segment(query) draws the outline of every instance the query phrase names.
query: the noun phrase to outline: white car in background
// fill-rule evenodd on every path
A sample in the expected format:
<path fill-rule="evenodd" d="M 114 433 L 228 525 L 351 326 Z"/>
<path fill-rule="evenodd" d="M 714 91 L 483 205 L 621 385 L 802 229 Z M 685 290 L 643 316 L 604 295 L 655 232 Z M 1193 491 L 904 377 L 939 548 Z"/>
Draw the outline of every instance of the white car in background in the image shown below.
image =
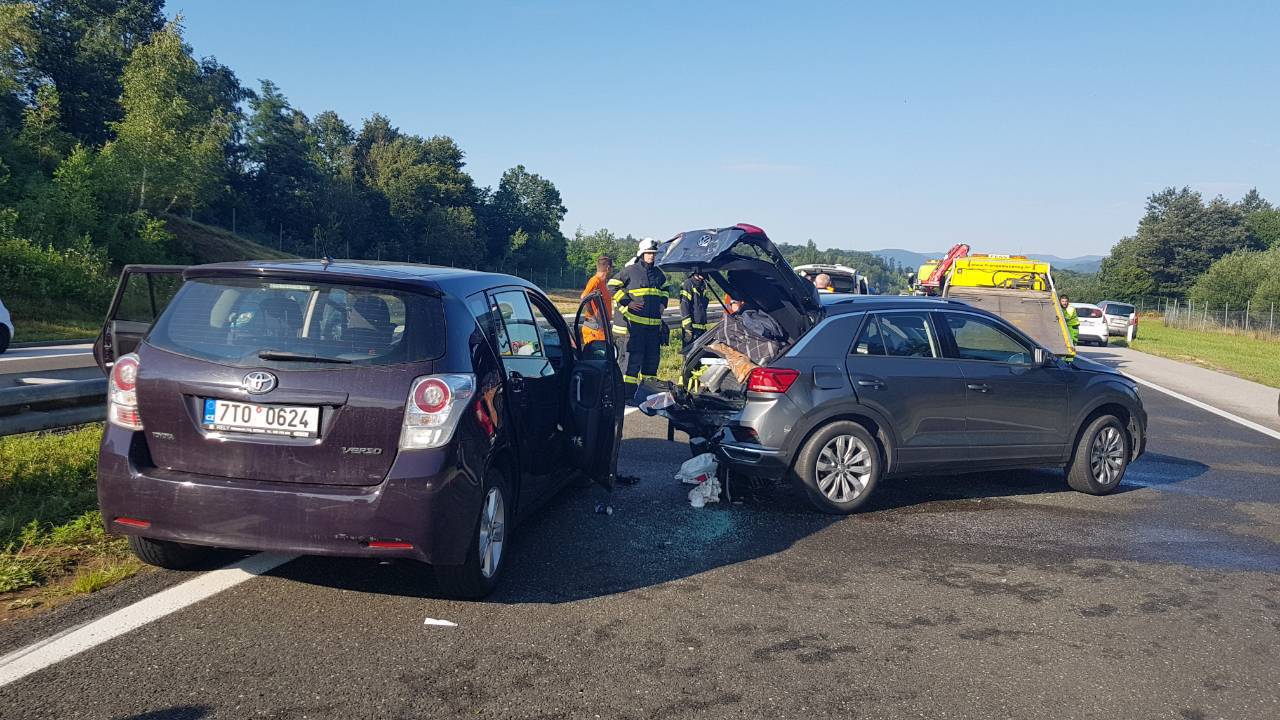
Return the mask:
<path fill-rule="evenodd" d="M 0 354 L 4 353 L 8 348 L 14 334 L 14 327 L 12 323 L 10 313 L 0 300 Z"/>
<path fill-rule="evenodd" d="M 1078 333 L 1078 344 L 1096 344 L 1100 346 L 1107 346 L 1109 333 L 1106 320 L 1102 309 L 1096 305 L 1081 303 L 1071 303 L 1070 306 L 1075 309 L 1079 320 Z"/>

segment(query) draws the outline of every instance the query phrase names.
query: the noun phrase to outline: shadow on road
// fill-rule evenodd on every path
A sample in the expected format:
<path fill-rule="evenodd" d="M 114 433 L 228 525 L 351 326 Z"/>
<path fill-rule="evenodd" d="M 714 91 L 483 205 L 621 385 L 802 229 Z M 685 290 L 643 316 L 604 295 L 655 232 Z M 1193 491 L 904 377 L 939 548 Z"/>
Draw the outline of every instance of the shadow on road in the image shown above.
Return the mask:
<path fill-rule="evenodd" d="M 883 513 L 955 512 L 956 502 L 1068 491 L 1062 471 L 1012 471 L 950 476 L 920 476 L 885 481 L 864 511 L 847 519 L 815 512 L 801 494 L 787 487 L 750 488 L 744 483 L 734 484 L 734 502 L 693 509 L 685 498 L 688 488 L 670 479 L 679 462 L 687 456 L 681 447 L 652 437 L 625 440 L 622 468 L 643 478 L 637 486 L 621 487 L 610 495 L 599 489 L 569 488 L 554 497 L 543 510 L 520 526 L 509 549 L 503 583 L 488 601 L 504 603 L 567 602 L 605 596 L 673 581 L 778 553 L 838 522 L 854 522 Z M 277 569 L 273 574 L 295 580 L 356 591 L 416 597 L 439 597 L 430 568 L 410 562 L 382 563 L 368 560 L 304 558 Z M 1208 467 L 1190 460 L 1152 455 L 1153 464 L 1143 460 L 1132 467 L 1137 483 L 1126 482 L 1118 492 L 1129 492 L 1159 482 L 1176 483 L 1202 475 Z M 615 509 L 612 515 L 595 514 L 595 506 L 605 501 Z"/>
<path fill-rule="evenodd" d="M 128 716 L 120 716 L 117 720 L 198 720 L 210 716 L 211 708 L 201 705 L 184 705 Z"/>

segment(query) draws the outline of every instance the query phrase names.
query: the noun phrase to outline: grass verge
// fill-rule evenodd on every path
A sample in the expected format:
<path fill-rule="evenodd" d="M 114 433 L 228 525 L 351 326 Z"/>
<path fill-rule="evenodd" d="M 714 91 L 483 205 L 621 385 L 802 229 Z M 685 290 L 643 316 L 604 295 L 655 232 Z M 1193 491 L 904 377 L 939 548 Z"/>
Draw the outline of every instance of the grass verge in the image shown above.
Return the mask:
<path fill-rule="evenodd" d="M 1139 326 L 1139 335 L 1129 346 L 1136 350 L 1221 371 L 1273 387 L 1280 388 L 1280 341 L 1250 334 L 1168 327 L 1157 317 L 1144 317 Z"/>
<path fill-rule="evenodd" d="M 83 339 L 98 336 L 106 308 L 89 312 L 77 305 L 43 299 L 37 300 L 16 297 L 6 299 L 6 305 L 10 311 L 15 329 L 14 342 L 30 342 Z"/>
<path fill-rule="evenodd" d="M 106 535 L 97 508 L 95 481 L 98 447 L 102 431 L 100 424 L 65 432 L 30 434 L 0 438 L 0 621 L 54 606 L 77 595 L 94 592 L 136 573 L 143 566 L 129 553 L 125 539 Z"/>

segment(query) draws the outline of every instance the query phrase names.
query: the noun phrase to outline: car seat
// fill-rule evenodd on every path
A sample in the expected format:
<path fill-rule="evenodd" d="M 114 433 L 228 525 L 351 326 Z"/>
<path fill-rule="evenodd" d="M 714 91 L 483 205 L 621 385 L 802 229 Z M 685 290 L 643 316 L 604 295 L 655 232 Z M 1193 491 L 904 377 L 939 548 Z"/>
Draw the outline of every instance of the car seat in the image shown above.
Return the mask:
<path fill-rule="evenodd" d="M 385 300 L 375 295 L 365 295 L 357 298 L 352 305 L 353 317 L 349 322 L 347 337 L 353 352 L 362 352 L 379 353 L 385 351 L 390 344 L 395 329 L 390 320 L 390 310 Z"/>
<path fill-rule="evenodd" d="M 274 296 L 265 298 L 259 303 L 254 330 L 263 337 L 280 338 L 295 338 L 299 335 L 302 324 L 302 312 L 298 304 L 290 298 L 282 296 Z"/>

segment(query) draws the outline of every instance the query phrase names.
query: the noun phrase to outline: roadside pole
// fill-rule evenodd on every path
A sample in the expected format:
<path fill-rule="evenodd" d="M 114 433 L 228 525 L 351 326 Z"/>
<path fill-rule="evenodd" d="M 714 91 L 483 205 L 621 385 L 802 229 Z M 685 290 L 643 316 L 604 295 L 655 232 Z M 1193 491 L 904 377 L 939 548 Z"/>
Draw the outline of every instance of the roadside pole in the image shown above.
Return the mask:
<path fill-rule="evenodd" d="M 1251 300 L 1246 302 L 1246 311 L 1244 321 L 1244 330 L 1247 332 L 1249 328 L 1249 315 L 1251 307 Z"/>

